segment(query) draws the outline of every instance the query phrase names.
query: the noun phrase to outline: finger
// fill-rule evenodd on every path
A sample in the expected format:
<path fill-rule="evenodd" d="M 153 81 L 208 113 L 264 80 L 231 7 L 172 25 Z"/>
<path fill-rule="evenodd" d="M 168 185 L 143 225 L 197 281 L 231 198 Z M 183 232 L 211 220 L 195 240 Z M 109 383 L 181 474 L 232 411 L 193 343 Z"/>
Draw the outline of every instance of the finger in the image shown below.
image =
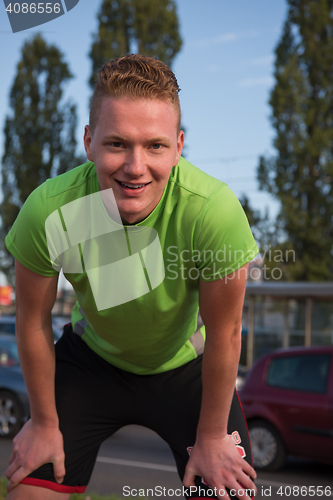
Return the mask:
<path fill-rule="evenodd" d="M 64 455 L 61 457 L 57 457 L 53 460 L 53 464 L 54 476 L 57 483 L 61 484 L 63 481 L 66 473 L 64 463 Z"/>
<path fill-rule="evenodd" d="M 10 479 L 13 474 L 20 468 L 20 466 L 15 460 L 7 469 L 5 473 L 7 479 Z"/>
<path fill-rule="evenodd" d="M 243 460 L 243 468 L 244 472 L 246 472 L 252 479 L 256 479 L 257 478 L 257 474 L 254 468 L 245 460 Z"/>
<path fill-rule="evenodd" d="M 16 452 L 13 450 L 10 456 L 8 462 L 10 466 L 15 459 L 16 457 Z"/>
<path fill-rule="evenodd" d="M 186 488 L 190 488 L 190 486 L 195 486 L 195 478 L 196 474 L 191 470 L 187 468 L 186 467 L 183 481 L 183 483 Z"/>
<path fill-rule="evenodd" d="M 237 498 L 240 500 L 251 500 L 251 499 L 248 495 L 246 489 L 245 489 L 239 484 L 238 484 L 231 488 L 230 489 L 230 495 L 233 499 Z"/>
<path fill-rule="evenodd" d="M 255 488 L 249 488 L 239 487 L 237 491 L 237 497 L 241 500 L 245 500 L 243 499 L 249 500 L 253 500 L 257 493 L 257 489 Z"/>
<path fill-rule="evenodd" d="M 255 484 L 247 474 L 243 473 L 242 473 L 239 478 L 238 480 L 242 487 L 250 489 L 255 489 L 256 491 L 256 487 Z"/>
<path fill-rule="evenodd" d="M 20 467 L 11 477 L 7 484 L 7 492 L 11 491 L 14 487 L 18 485 L 26 476 L 27 478 L 28 472 L 22 467 Z"/>
<path fill-rule="evenodd" d="M 250 479 L 254 480 L 257 478 L 257 474 L 255 470 L 244 460 L 243 459 L 244 464 L 242 464 L 242 469 L 245 474 L 250 477 Z"/>
<path fill-rule="evenodd" d="M 239 496 L 239 500 L 245 500 L 243 499 L 249 500 L 253 500 L 253 499 L 256 495 L 256 490 L 252 489 L 244 489 Z M 246 492 L 246 494 L 243 493 Z"/>
<path fill-rule="evenodd" d="M 217 495 L 218 499 L 221 500 L 230 500 L 230 498 L 225 488 L 223 487 L 222 487 L 218 490 Z"/>
<path fill-rule="evenodd" d="M 246 487 L 242 484 L 238 483 L 236 487 L 232 490 L 233 496 L 234 498 L 235 496 L 241 500 L 251 500 L 256 494 L 256 488 L 253 484 L 253 487 L 251 488 Z"/>

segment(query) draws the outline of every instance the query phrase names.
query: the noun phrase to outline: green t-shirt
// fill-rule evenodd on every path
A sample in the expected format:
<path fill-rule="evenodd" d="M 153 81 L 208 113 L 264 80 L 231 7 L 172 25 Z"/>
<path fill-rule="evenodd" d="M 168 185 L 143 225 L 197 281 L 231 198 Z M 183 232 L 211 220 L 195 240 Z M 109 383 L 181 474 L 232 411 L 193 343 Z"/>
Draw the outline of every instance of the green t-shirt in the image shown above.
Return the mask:
<path fill-rule="evenodd" d="M 184 364 L 198 356 L 190 339 L 197 327 L 199 280 L 212 281 L 228 275 L 254 258 L 258 250 L 244 212 L 238 200 L 226 184 L 208 175 L 181 158 L 177 166 L 173 167 L 167 186 L 159 203 L 146 219 L 133 226 L 122 226 L 120 219 L 110 218 L 101 200 L 95 168 L 91 161 L 40 185 L 27 199 L 6 239 L 7 248 L 26 268 L 45 276 L 55 276 L 62 267 L 65 276 L 73 286 L 78 300 L 72 312 L 72 327 L 96 353 L 115 366 L 134 373 L 151 374 L 166 371 Z"/>

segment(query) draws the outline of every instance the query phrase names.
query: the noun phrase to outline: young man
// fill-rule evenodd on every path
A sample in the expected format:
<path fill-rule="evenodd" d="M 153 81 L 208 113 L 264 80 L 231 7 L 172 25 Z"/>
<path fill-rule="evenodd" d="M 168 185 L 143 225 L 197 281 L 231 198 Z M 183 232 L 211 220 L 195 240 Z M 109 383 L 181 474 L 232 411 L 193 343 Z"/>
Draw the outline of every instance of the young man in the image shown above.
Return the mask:
<path fill-rule="evenodd" d="M 71 493 L 84 491 L 90 477 L 100 444 L 122 426 L 129 424 L 144 425 L 158 432 L 169 444 L 175 457 L 180 476 L 191 497 L 212 497 L 211 487 L 216 498 L 227 498 L 226 488 L 240 499 L 251 497 L 243 490 L 254 490 L 255 472 L 250 464 L 251 456 L 246 427 L 234 389 L 240 352 L 242 307 L 244 298 L 247 264 L 258 251 L 241 205 L 227 186 L 197 169 L 180 157 L 185 135 L 180 129 L 179 87 L 172 71 L 158 60 L 140 55 L 128 55 L 106 64 L 99 72 L 90 112 L 90 124 L 85 128 L 84 143 L 89 162 L 43 184 L 29 196 L 5 242 L 16 260 L 17 339 L 21 362 L 30 397 L 31 418 L 15 438 L 7 472 L 9 500 L 68 499 Z M 60 267 L 75 289 L 78 301 L 73 310 L 72 320 L 54 350 L 51 323 L 51 311 L 55 300 Z M 198 305 L 206 328 L 197 329 Z"/>

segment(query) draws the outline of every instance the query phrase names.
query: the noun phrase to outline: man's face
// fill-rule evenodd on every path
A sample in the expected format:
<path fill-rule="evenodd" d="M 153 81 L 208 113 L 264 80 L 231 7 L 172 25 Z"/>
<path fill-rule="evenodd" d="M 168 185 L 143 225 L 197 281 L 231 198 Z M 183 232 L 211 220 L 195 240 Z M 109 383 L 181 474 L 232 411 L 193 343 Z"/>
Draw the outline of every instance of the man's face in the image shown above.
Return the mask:
<path fill-rule="evenodd" d="M 146 218 L 156 206 L 160 200 L 170 175 L 172 167 L 178 163 L 184 141 L 184 131 L 177 132 L 178 117 L 175 109 L 171 103 L 157 99 L 150 99 L 142 98 L 135 100 L 128 97 L 115 98 L 107 97 L 101 103 L 98 122 L 92 134 L 89 125 L 85 127 L 84 142 L 88 160 L 94 161 L 100 190 L 112 188 L 122 221 L 131 224 L 136 223 Z"/>

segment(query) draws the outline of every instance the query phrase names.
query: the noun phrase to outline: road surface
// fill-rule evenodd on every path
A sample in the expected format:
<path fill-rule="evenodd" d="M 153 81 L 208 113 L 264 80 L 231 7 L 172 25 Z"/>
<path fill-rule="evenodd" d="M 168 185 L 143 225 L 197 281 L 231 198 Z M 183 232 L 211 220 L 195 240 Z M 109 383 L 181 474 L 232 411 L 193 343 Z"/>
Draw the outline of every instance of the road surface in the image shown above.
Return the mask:
<path fill-rule="evenodd" d="M 87 492 L 96 492 L 100 494 L 110 494 L 115 493 L 125 498 L 130 494 L 140 497 L 143 492 L 148 499 L 180 498 L 182 485 L 178 477 L 172 454 L 168 447 L 159 436 L 147 429 L 137 426 L 127 426 L 105 442 L 101 447 L 96 464 Z M 294 459 L 290 459 L 283 470 L 273 473 L 259 473 L 256 483 L 258 490 L 258 499 L 271 500 L 286 500 L 290 499 L 311 500 L 326 499 L 333 500 L 333 467 Z M 6 468 L 11 446 L 11 439 L 0 439 L 0 475 L 4 475 Z"/>

